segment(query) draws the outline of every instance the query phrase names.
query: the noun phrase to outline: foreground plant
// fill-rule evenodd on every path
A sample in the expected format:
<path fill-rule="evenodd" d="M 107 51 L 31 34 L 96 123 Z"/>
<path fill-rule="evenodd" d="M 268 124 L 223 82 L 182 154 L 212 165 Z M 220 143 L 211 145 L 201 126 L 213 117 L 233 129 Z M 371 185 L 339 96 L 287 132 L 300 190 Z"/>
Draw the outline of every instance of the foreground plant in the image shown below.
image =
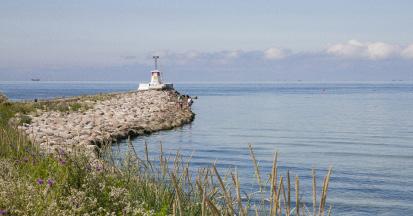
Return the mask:
<path fill-rule="evenodd" d="M 162 187 L 152 189 L 158 196 L 167 199 L 166 203 L 170 203 L 167 212 L 176 215 L 297 215 L 331 215 L 331 207 L 326 210 L 328 188 L 332 169 L 328 170 L 323 182 L 319 197 L 317 197 L 316 177 L 314 169 L 312 173 L 312 206 L 307 206 L 302 202 L 298 176 L 291 180 L 288 170 L 285 177 L 278 174 L 277 159 L 277 152 L 274 156 L 272 171 L 269 175 L 269 179 L 264 183 L 253 148 L 249 145 L 251 159 L 254 167 L 258 191 L 247 193 L 242 189 L 237 170 L 228 170 L 225 175 L 221 175 L 215 164 L 205 168 L 199 169 L 195 172 L 190 170 L 190 159 L 184 160 L 179 151 L 174 157 L 164 155 L 162 144 L 161 143 L 159 157 L 153 160 L 149 158 L 148 146 L 145 142 L 145 149 L 144 156 L 140 158 L 129 139 L 128 145 L 129 149 L 123 161 L 116 160 L 113 158 L 123 158 L 110 150 L 105 156 L 112 166 L 120 168 L 125 176 L 138 176 L 139 180 L 147 183 L 162 183 Z M 165 190 L 169 191 L 166 196 Z"/>

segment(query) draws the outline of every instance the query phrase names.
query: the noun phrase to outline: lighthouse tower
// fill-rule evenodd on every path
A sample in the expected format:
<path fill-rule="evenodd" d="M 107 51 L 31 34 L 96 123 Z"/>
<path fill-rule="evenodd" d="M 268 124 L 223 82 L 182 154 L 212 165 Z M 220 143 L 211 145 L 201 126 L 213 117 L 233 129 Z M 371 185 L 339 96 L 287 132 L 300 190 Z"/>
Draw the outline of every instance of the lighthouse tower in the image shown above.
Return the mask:
<path fill-rule="evenodd" d="M 153 85 L 158 85 L 162 84 L 161 76 L 161 72 L 158 69 L 158 62 L 159 56 L 153 56 L 153 58 L 155 62 L 155 69 L 151 71 L 151 80 L 150 84 Z"/>
<path fill-rule="evenodd" d="M 151 71 L 151 79 L 150 83 L 143 83 L 139 84 L 138 90 L 149 90 L 153 89 L 157 90 L 164 89 L 173 89 L 173 84 L 171 83 L 163 83 L 162 79 L 161 78 L 161 73 L 158 69 L 158 62 L 159 56 L 153 56 L 154 61 L 155 65 L 155 69 Z"/>

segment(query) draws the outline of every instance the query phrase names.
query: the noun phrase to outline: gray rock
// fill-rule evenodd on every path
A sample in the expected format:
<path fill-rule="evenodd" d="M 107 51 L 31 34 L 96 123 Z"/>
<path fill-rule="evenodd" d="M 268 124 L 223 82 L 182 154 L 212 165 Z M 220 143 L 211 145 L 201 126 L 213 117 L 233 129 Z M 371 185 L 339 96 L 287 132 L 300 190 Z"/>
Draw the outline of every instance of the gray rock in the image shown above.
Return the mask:
<path fill-rule="evenodd" d="M 59 113 L 57 112 L 44 112 L 38 113 L 38 116 L 33 117 L 31 125 L 27 125 L 21 129 L 31 137 L 38 137 L 33 141 L 39 144 L 44 143 L 52 143 L 56 146 L 41 148 L 55 148 L 59 146 L 74 148 L 83 148 L 89 152 L 95 152 L 97 143 L 111 142 L 117 138 L 125 138 L 129 135 L 137 135 L 172 128 L 190 122 L 193 118 L 194 114 L 187 109 L 180 109 L 176 102 L 177 94 L 173 92 L 153 91 L 145 91 L 119 94 L 108 100 L 95 102 L 92 108 L 84 112 Z"/>

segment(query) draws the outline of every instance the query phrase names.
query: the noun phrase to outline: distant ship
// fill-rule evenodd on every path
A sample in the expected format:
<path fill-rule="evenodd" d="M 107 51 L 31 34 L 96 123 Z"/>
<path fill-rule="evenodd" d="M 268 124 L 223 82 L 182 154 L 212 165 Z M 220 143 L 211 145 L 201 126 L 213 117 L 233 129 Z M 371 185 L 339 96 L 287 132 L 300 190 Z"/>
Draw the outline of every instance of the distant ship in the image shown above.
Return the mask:
<path fill-rule="evenodd" d="M 40 81 L 40 79 L 38 78 L 32 78 L 31 81 Z"/>

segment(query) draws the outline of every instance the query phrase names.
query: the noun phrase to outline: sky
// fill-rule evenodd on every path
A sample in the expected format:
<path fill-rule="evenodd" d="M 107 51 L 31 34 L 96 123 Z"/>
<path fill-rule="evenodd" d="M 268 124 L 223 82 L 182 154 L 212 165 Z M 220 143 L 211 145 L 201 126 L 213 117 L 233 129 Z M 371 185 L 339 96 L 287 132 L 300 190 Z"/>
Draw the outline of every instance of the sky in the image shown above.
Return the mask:
<path fill-rule="evenodd" d="M 40 79 L 45 80 L 71 81 L 94 80 L 139 81 L 148 79 L 148 72 L 153 68 L 151 55 L 161 55 L 160 66 L 166 78 L 176 82 L 238 82 L 262 82 L 299 80 L 316 81 L 370 81 L 413 80 L 413 1 L 358 0 L 266 1 L 262 0 L 252 1 L 197 1 L 193 0 L 143 1 L 130 0 L 114 1 L 91 0 L 87 1 L 38 0 L 34 1 L 2 0 L 0 8 L 0 81 Z"/>

